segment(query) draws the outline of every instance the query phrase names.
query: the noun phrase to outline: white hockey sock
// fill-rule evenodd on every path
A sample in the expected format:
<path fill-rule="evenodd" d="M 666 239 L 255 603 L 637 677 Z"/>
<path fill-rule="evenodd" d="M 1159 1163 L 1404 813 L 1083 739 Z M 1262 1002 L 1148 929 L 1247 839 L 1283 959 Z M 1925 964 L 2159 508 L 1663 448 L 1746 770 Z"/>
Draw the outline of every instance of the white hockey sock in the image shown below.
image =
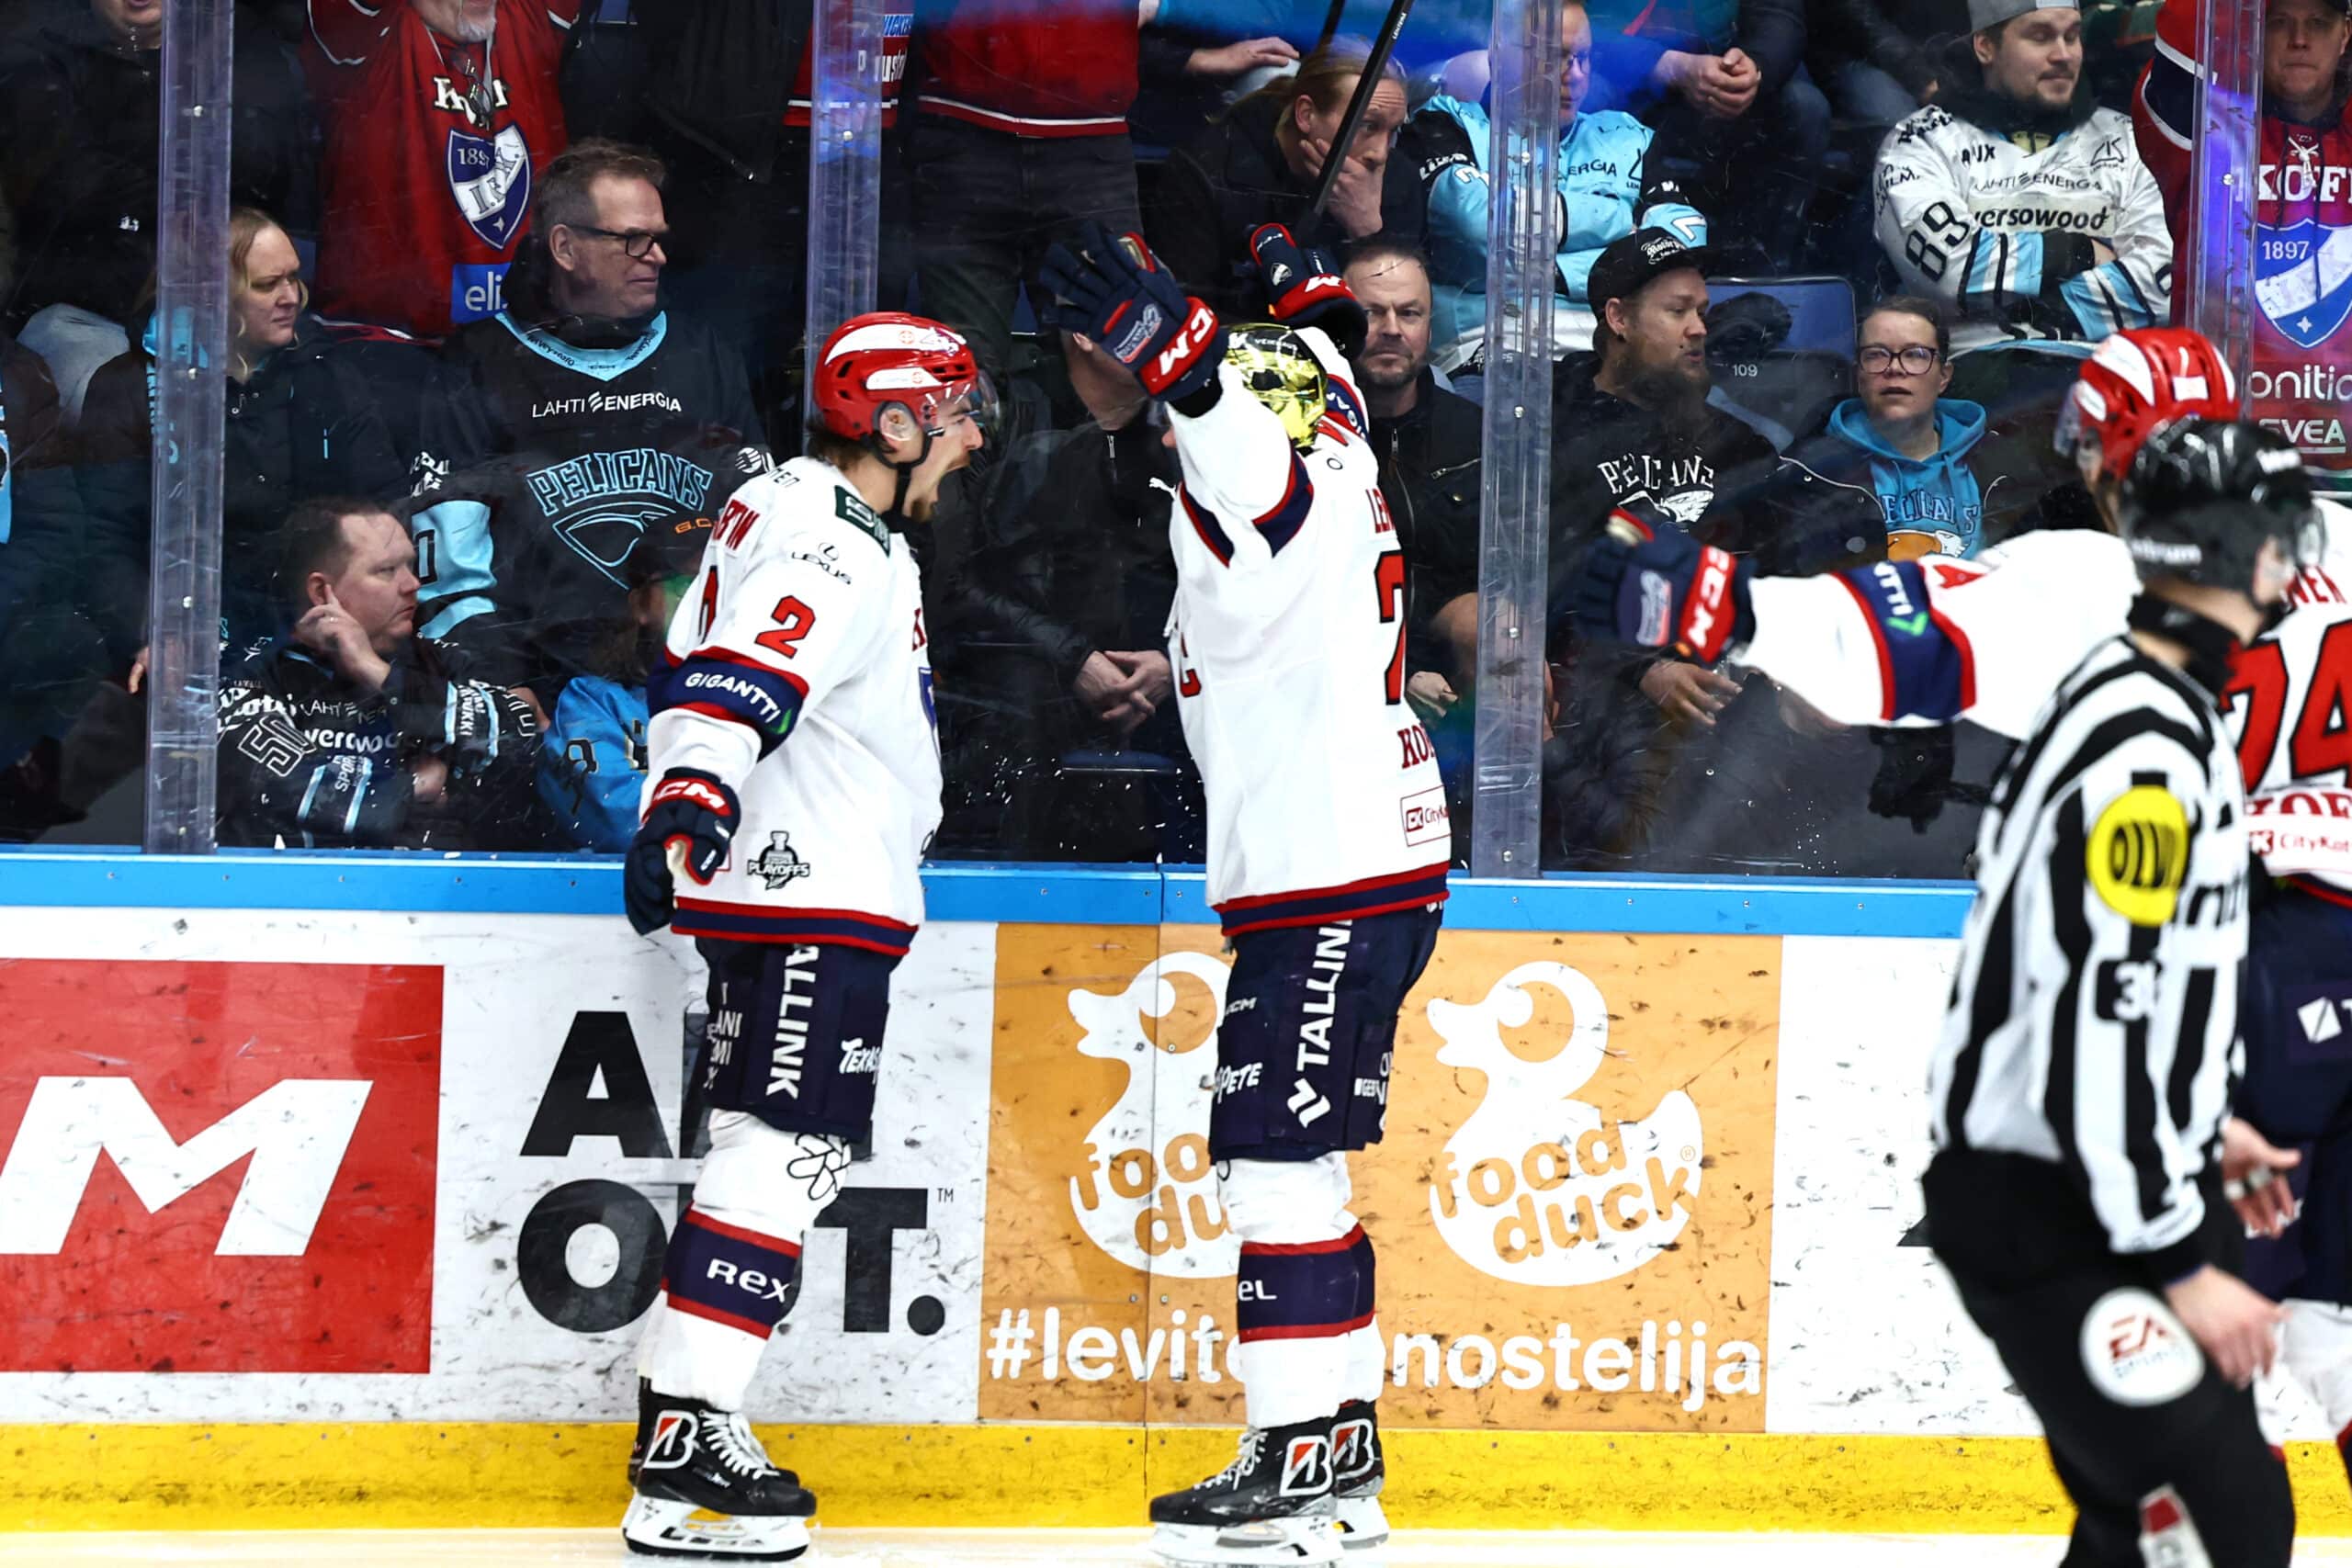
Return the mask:
<path fill-rule="evenodd" d="M 1346 1336 L 1347 1358 L 1342 1391 L 1345 1401 L 1377 1402 L 1388 1378 L 1388 1357 L 1376 1317 L 1372 1323 Z"/>
<path fill-rule="evenodd" d="M 838 1190 L 838 1174 L 848 1163 L 847 1146 L 838 1138 L 783 1133 L 743 1112 L 716 1112 L 711 1119 L 712 1145 L 697 1181 L 692 1206 L 680 1218 L 665 1258 L 664 1290 L 650 1314 L 639 1355 L 639 1372 L 660 1393 L 701 1400 L 726 1410 L 740 1410 L 768 1338 L 788 1310 L 797 1281 L 801 1236 Z"/>
<path fill-rule="evenodd" d="M 1334 1416 L 1346 1394 L 1352 1341 L 1371 1310 L 1360 1295 L 1372 1249 L 1347 1204 L 1350 1192 L 1344 1156 L 1335 1152 L 1307 1162 L 1234 1160 L 1220 1168 L 1220 1194 L 1229 1223 L 1242 1243 L 1238 1279 L 1236 1370 L 1244 1383 L 1247 1418 L 1253 1428 L 1282 1427 Z"/>

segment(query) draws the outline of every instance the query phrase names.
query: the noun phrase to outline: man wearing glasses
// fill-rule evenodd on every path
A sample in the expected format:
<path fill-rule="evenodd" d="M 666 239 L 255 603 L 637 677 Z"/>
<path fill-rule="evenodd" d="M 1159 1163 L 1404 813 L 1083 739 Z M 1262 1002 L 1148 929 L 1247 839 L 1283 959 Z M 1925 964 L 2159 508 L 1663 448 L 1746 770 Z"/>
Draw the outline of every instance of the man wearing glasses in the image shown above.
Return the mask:
<path fill-rule="evenodd" d="M 597 653 L 628 614 L 628 561 L 647 531 L 684 518 L 715 515 L 738 483 L 770 466 L 741 355 L 724 348 L 707 329 L 663 308 L 660 297 L 668 228 L 661 190 L 664 168 L 650 153 L 605 141 L 587 141 L 573 146 L 546 169 L 522 257 L 508 275 L 505 302 L 492 316 L 459 329 L 444 345 L 438 387 L 421 415 L 420 494 L 412 510 L 427 635 L 461 644 L 503 683 L 529 687 L 550 713 L 564 682 L 594 669 Z"/>
<path fill-rule="evenodd" d="M 1854 396 L 1837 404 L 1821 434 L 1795 444 L 1781 458 L 1771 496 L 1778 516 L 1759 552 L 1770 572 L 1804 573 L 1879 558 L 1905 560 L 1931 556 L 1973 558 L 1984 544 L 1986 506 L 2004 481 L 1990 470 L 1981 482 L 1971 458 L 1987 431 L 1986 412 L 1978 403 L 1944 396 L 1952 380 L 1948 328 L 1940 306 L 1925 298 L 1898 296 L 1875 305 L 1860 324 Z"/>

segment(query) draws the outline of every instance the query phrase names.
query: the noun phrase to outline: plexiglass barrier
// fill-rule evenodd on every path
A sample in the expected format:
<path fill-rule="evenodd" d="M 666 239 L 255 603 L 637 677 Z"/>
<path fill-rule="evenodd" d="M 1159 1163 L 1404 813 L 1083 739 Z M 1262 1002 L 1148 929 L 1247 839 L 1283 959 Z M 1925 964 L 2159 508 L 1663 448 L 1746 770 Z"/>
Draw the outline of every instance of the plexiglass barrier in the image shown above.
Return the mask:
<path fill-rule="evenodd" d="M 1588 621 L 1577 585 L 1613 509 L 1665 520 L 1773 574 L 1982 557 L 2021 531 L 2098 523 L 2052 434 L 2059 399 L 2101 337 L 2178 318 L 2222 342 L 2252 411 L 2291 434 L 2328 486 L 2345 483 L 2345 180 L 2321 132 L 2345 114 L 2344 18 L 2316 0 L 2028 6 L 2024 0 L 1797 0 L 1371 5 L 1229 0 L 387 0 L 168 6 L 143 0 L 28 0 L 0 28 L 6 276 L 0 581 L 0 833 L 17 840 L 614 852 L 633 830 L 666 634 L 737 494 L 805 451 L 822 337 L 857 310 L 910 311 L 963 333 L 994 389 L 997 420 L 924 516 L 891 535 L 918 560 L 945 807 L 934 859 L 1200 862 L 1208 827 L 1182 708 L 1175 530 L 1284 528 L 1283 517 L 1220 516 L 1190 488 L 1119 333 L 1091 335 L 1047 256 L 1125 233 L 1230 327 L 1283 313 L 1249 237 L 1272 222 L 1351 285 L 1365 319 L 1324 409 L 1374 459 L 1403 571 L 1363 593 L 1398 625 L 1385 747 L 1327 756 L 1303 733 L 1287 780 L 1436 761 L 1457 864 L 1500 876 L 1582 870 L 1958 877 L 2003 741 L 1971 726 L 1894 735 L 1831 721 L 1783 671 L 1630 649 Z"/>

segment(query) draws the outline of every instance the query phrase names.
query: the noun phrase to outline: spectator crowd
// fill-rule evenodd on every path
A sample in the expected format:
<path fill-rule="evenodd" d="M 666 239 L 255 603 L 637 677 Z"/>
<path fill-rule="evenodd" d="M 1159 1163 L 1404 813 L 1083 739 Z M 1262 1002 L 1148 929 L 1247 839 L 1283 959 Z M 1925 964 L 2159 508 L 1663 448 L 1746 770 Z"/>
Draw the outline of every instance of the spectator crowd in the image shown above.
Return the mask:
<path fill-rule="evenodd" d="M 237 0 L 220 578 L 220 836 L 226 844 L 617 851 L 634 829 L 651 656 L 731 491 L 802 446 L 813 0 Z M 1185 288 L 1234 321 L 1264 314 L 1246 236 L 1272 221 L 1344 274 L 1370 319 L 1355 375 L 1407 566 L 1406 693 L 1434 739 L 1467 854 L 1476 705 L 1490 218 L 1499 195 L 1483 4 L 1420 0 L 1391 56 L 1373 60 L 1383 7 L 1351 0 L 1333 38 L 1316 0 L 889 0 L 873 68 L 882 105 L 878 305 L 933 315 L 966 333 L 1002 394 L 1003 422 L 920 536 L 949 801 L 939 856 L 1197 860 L 1201 810 L 1162 637 L 1175 582 L 1167 529 L 1181 479 L 1158 410 L 1115 359 L 1055 321 L 1037 275 L 1047 248 L 1091 223 L 1140 235 Z M 2050 441 L 2064 389 L 2109 333 L 2175 319 L 2190 235 L 2199 0 L 1565 0 L 1560 6 L 1548 559 L 1556 582 L 1619 507 L 1648 508 L 1772 573 L 1983 551 L 2026 529 L 2096 525 L 2089 500 Z M 155 310 L 162 0 L 17 0 L 0 17 L 0 839 L 133 836 L 143 770 L 157 367 L 176 328 Z M 1556 608 L 1545 632 L 1544 857 L 1547 866 L 1958 875 L 1967 843 L 1993 749 L 1973 731 L 1882 747 L 1747 674 L 1590 641 Z M 2339 411 L 2352 392 L 2352 153 L 2345 0 L 2267 0 L 2255 399 L 2334 483 L 2352 473 Z"/>

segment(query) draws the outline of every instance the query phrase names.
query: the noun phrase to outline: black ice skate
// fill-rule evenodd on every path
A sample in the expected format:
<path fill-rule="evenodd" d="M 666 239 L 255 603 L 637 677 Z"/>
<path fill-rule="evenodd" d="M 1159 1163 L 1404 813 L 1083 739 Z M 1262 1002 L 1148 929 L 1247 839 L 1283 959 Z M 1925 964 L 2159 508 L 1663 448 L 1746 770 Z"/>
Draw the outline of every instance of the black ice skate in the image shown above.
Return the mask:
<path fill-rule="evenodd" d="M 628 1471 L 634 1493 L 622 1528 L 629 1551 L 648 1555 L 718 1560 L 780 1562 L 807 1553 L 816 1501 L 793 1473 L 774 1465 L 741 1413 L 722 1411 L 700 1401 L 659 1394 L 640 1383 L 640 1425 Z"/>
<path fill-rule="evenodd" d="M 1242 1565 L 1328 1565 L 1339 1562 L 1342 1551 L 1332 1499 L 1331 1438 L 1333 1417 L 1244 1433 L 1234 1462 L 1193 1488 L 1154 1498 L 1149 1517 L 1158 1528 L 1150 1547 L 1157 1555 L 1179 1568 L 1238 1568 Z"/>
<path fill-rule="evenodd" d="M 1334 1496 L 1338 1529 L 1346 1551 L 1367 1551 L 1385 1543 L 1390 1531 L 1379 1497 L 1385 1484 L 1385 1458 L 1379 1436 L 1374 1404 L 1353 1400 L 1342 1405 L 1333 1423 L 1331 1439 Z"/>

